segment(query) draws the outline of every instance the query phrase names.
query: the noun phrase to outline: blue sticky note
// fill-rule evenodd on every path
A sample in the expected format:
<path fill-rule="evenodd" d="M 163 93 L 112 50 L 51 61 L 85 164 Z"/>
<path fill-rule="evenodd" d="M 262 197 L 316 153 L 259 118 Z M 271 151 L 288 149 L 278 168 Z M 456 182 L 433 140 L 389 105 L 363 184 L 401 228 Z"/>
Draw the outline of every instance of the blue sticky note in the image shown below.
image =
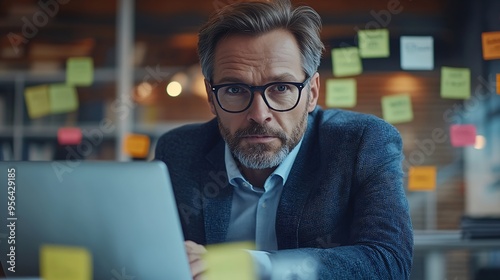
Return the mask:
<path fill-rule="evenodd" d="M 400 40 L 401 60 L 401 68 L 404 70 L 434 70 L 434 44 L 432 36 L 401 36 Z"/>

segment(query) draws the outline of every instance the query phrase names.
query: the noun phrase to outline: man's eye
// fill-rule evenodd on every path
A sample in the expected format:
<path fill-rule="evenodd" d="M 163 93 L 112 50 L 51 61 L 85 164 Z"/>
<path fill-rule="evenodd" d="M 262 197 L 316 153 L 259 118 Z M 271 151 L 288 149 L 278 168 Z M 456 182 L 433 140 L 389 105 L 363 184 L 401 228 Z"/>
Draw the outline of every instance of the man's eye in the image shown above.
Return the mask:
<path fill-rule="evenodd" d="M 242 91 L 241 87 L 228 87 L 226 90 L 227 93 L 235 94 L 239 93 L 243 92 Z"/>
<path fill-rule="evenodd" d="M 277 85 L 277 90 L 280 91 L 284 91 L 288 90 L 288 86 L 286 85 Z"/>
<path fill-rule="evenodd" d="M 274 85 L 271 89 L 272 93 L 273 92 L 279 93 L 288 92 L 290 89 L 289 85 L 285 84 L 276 84 L 278 85 Z"/>
<path fill-rule="evenodd" d="M 248 89 L 242 86 L 238 86 L 234 85 L 235 86 L 227 86 L 221 89 L 224 94 L 233 95 L 239 95 L 246 94 L 248 91 Z"/>

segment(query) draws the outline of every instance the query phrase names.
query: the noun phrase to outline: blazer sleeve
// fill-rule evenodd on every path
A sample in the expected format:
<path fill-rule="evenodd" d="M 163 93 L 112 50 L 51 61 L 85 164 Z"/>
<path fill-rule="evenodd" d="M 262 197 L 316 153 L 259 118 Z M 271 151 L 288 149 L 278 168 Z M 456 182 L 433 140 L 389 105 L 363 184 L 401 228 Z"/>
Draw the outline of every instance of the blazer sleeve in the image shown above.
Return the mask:
<path fill-rule="evenodd" d="M 402 140 L 397 130 L 391 125 L 379 119 L 372 120 L 364 128 L 358 144 L 356 157 L 354 184 L 350 187 L 354 193 L 351 203 L 353 210 L 353 217 L 351 225 L 348 245 L 331 248 L 303 248 L 277 251 L 270 254 L 273 270 L 291 259 L 294 266 L 284 270 L 289 275 L 294 275 L 298 279 L 309 279 L 312 273 L 317 274 L 318 279 L 409 279 L 411 269 L 413 250 L 413 235 L 407 199 L 403 188 L 402 153 Z"/>

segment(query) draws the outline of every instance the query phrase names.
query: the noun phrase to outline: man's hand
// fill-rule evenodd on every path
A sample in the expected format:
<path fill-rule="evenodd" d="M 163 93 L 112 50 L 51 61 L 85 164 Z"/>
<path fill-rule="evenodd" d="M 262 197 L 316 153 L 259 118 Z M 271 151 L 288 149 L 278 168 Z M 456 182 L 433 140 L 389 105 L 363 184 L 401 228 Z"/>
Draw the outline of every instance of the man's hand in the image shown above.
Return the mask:
<path fill-rule="evenodd" d="M 203 280 L 203 274 L 207 269 L 202 259 L 202 255 L 207 252 L 204 246 L 198 244 L 192 241 L 188 240 L 189 241 L 185 241 L 185 246 L 190 266 L 191 273 L 194 280 Z"/>

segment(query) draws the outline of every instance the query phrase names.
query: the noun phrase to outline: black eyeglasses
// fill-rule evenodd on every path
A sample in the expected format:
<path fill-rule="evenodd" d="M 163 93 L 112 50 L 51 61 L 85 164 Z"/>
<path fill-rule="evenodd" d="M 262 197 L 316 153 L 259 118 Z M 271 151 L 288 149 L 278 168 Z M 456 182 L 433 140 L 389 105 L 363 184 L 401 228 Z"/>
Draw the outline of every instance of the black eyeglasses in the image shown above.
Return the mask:
<path fill-rule="evenodd" d="M 306 77 L 305 81 L 301 83 L 291 82 L 274 82 L 261 86 L 253 86 L 241 83 L 232 83 L 216 85 L 212 85 L 212 90 L 216 97 L 219 106 L 225 111 L 231 113 L 239 113 L 245 111 L 251 106 L 254 96 L 255 91 L 263 92 L 262 97 L 269 108 L 275 111 L 282 112 L 289 111 L 295 108 L 299 102 L 302 90 L 310 79 L 310 77 Z"/>

